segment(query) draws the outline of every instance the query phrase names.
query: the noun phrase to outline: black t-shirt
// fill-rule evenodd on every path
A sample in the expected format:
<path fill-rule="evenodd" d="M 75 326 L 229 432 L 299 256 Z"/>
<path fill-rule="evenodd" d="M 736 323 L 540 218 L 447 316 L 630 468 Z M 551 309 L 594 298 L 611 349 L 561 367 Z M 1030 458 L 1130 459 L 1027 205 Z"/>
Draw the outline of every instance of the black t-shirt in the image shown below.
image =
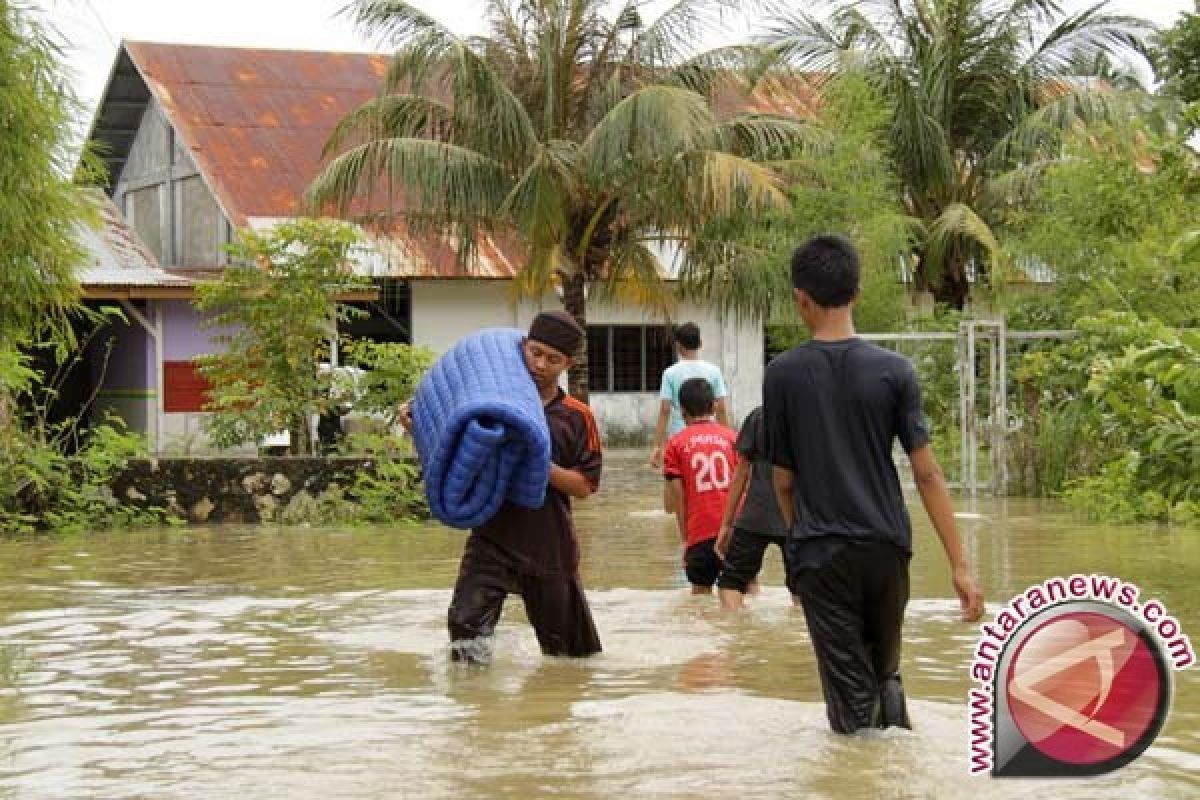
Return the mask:
<path fill-rule="evenodd" d="M 786 528 L 778 507 L 773 486 L 772 465 L 769 459 L 762 408 L 758 407 L 744 419 L 737 439 L 736 448 L 740 457 L 752 464 L 750 481 L 745 500 L 735 522 L 736 528 L 763 535 L 781 537 L 786 535 Z"/>
<path fill-rule="evenodd" d="M 540 509 L 529 509 L 505 502 L 496 516 L 474 530 L 473 535 L 485 538 L 506 550 L 523 573 L 541 576 L 573 575 L 578 569 L 579 551 L 572 520 L 570 497 L 548 486 L 545 503 Z M 544 409 L 550 434 L 552 462 L 561 467 L 580 471 L 588 480 L 594 491 L 598 487 L 602 469 L 601 443 L 594 418 L 588 406 L 559 390 L 558 394 Z"/>
<path fill-rule="evenodd" d="M 898 438 L 907 453 L 929 443 L 929 433 L 921 408 L 919 385 L 911 362 L 904 357 L 856 338 L 836 342 L 810 341 L 776 357 L 767 368 L 764 392 L 767 439 L 772 463 L 795 472 L 793 496 L 796 520 L 794 535 L 802 539 L 889 541 L 911 553 L 911 527 L 892 455 L 893 441 Z"/>

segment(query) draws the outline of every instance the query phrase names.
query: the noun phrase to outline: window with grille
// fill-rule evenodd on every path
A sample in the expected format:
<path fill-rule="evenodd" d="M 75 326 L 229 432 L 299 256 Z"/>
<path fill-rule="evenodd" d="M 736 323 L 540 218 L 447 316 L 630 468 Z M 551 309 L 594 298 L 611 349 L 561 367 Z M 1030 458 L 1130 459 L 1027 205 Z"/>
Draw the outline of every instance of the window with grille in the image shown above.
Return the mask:
<path fill-rule="evenodd" d="M 660 388 L 662 371 L 675 360 L 669 330 L 664 326 L 614 325 L 588 326 L 589 388 L 597 392 L 657 392 Z"/>

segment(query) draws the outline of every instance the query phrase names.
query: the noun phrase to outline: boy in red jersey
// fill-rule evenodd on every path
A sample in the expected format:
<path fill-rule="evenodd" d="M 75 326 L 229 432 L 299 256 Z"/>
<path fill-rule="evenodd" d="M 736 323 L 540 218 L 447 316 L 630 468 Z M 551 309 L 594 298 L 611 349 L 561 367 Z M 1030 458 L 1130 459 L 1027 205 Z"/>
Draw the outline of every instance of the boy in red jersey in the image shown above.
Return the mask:
<path fill-rule="evenodd" d="M 664 454 L 664 474 L 672 501 L 684 550 L 683 562 L 693 594 L 710 594 L 720 572 L 720 561 L 714 549 L 715 540 L 720 528 L 732 478 L 737 463 L 736 434 L 732 429 L 715 421 L 714 413 L 715 400 L 712 386 L 703 378 L 695 378 L 683 382 L 678 399 L 687 426 L 669 441 Z"/>

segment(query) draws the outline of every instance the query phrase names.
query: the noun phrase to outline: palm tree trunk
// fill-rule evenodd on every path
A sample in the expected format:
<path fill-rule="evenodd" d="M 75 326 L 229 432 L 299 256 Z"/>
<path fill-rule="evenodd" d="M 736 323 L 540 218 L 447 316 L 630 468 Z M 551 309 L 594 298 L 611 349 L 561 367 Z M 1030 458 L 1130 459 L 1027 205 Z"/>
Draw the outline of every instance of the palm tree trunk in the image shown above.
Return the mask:
<path fill-rule="evenodd" d="M 970 288 L 967 278 L 964 260 L 960 257 L 952 256 L 947 259 L 947 263 L 943 266 L 941 280 L 932 289 L 936 302 L 944 304 L 960 311 L 965 308 Z"/>
<path fill-rule="evenodd" d="M 587 303 L 585 294 L 586 278 L 583 271 L 579 270 L 563 276 L 562 282 L 564 310 L 571 314 L 582 329 L 587 332 Z M 589 401 L 589 373 L 586 336 L 577 354 L 575 363 L 568 373 L 568 393 L 585 404 Z"/>
<path fill-rule="evenodd" d="M 966 260 L 956 257 L 950 260 L 942 277 L 942 285 L 947 305 L 960 310 L 967 308 L 967 300 L 971 295 L 971 283 L 967 281 Z"/>

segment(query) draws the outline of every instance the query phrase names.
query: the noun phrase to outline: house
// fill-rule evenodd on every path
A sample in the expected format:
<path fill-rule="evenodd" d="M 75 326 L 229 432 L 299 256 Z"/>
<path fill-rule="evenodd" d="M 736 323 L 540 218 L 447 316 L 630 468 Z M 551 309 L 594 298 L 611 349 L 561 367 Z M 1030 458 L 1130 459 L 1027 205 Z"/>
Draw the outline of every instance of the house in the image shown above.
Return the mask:
<path fill-rule="evenodd" d="M 241 227 L 265 228 L 298 214 L 300 197 L 318 171 L 322 147 L 337 122 L 376 93 L 389 64 L 387 56 L 123 42 L 94 120 L 90 138 L 102 144 L 109 174 L 111 200 L 162 271 L 182 284 L 154 288 L 163 295 L 126 298 L 151 304 L 132 315 L 157 347 L 158 419 L 148 426 L 161 450 L 199 435 L 203 411 L 203 382 L 195 371 L 194 358 L 213 349 L 200 317 L 188 300 L 191 282 L 216 274 L 227 265 L 224 247 Z M 375 245 L 359 265 L 380 287 L 368 320 L 350 326 L 348 333 L 427 346 L 440 353 L 469 331 L 486 326 L 525 326 L 542 307 L 560 307 L 552 293 L 540 299 L 517 298 L 512 282 L 520 266 L 500 248 L 486 243 L 470 270 L 460 269 L 450 246 L 396 233 Z M 665 320 L 641 308 L 590 303 L 588 338 L 593 409 L 607 435 L 642 433 L 654 424 L 659 373 L 673 358 Z M 681 304 L 676 319 L 695 321 L 703 331 L 706 357 L 721 366 L 730 385 L 732 408 L 739 417 L 759 402 L 763 370 L 763 335 L 760 323 L 723 317 L 710 310 Z M 787 96 L 766 93 L 747 101 L 768 110 L 806 113 Z"/>

